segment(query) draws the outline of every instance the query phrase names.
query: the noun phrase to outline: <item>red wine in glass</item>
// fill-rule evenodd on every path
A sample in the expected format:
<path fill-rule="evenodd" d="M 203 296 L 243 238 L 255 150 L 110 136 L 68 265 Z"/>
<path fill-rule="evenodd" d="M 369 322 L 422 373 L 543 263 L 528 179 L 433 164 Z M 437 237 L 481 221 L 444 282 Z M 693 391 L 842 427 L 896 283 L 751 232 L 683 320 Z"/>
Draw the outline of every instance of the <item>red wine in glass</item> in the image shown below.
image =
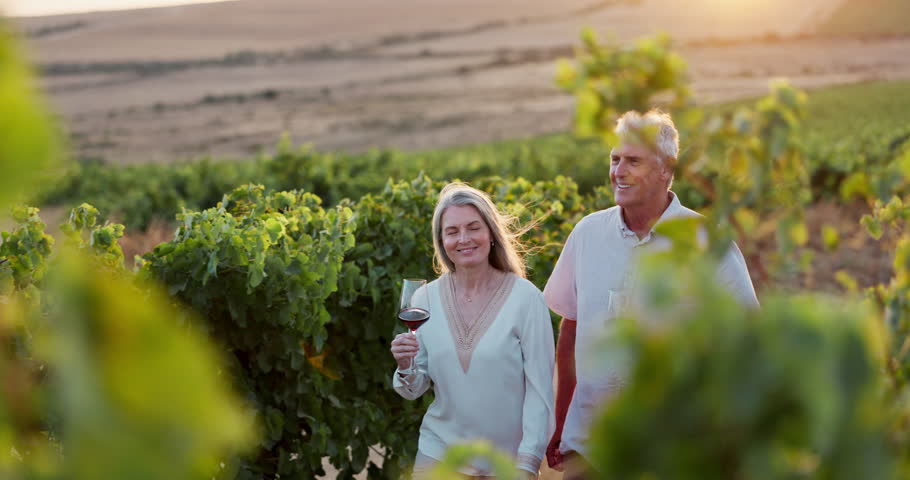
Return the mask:
<path fill-rule="evenodd" d="M 430 317 L 430 313 L 425 309 L 417 307 L 412 307 L 401 310 L 398 314 L 398 319 L 406 324 L 412 334 L 416 334 L 417 329 L 427 321 Z"/>
<path fill-rule="evenodd" d="M 408 327 L 412 335 L 416 335 L 416 330 L 429 319 L 430 315 L 428 308 L 428 300 L 426 294 L 426 280 L 422 279 L 403 279 L 402 291 L 399 308 L 398 319 L 405 323 Z M 415 302 L 415 294 L 419 290 L 423 293 L 419 296 L 425 301 L 421 302 Z M 409 367 L 412 371 L 414 367 L 414 359 L 412 356 Z"/>

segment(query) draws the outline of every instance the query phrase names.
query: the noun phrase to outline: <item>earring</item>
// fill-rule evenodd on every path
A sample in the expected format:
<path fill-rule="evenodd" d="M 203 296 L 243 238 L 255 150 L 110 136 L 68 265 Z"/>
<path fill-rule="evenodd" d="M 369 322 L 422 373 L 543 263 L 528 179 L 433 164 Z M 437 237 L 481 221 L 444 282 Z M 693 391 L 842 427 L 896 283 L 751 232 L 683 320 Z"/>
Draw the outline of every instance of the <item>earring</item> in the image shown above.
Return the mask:
<path fill-rule="evenodd" d="M 495 243 L 491 241 L 491 246 L 495 246 Z"/>

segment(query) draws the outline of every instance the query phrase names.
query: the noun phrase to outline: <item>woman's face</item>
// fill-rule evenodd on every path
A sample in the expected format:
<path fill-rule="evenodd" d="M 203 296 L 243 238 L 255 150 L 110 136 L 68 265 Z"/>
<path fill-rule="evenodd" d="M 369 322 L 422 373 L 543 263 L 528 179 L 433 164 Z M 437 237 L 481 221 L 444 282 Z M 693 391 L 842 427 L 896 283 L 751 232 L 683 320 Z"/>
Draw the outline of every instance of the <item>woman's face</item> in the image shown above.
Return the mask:
<path fill-rule="evenodd" d="M 453 206 L 446 209 L 441 218 L 442 234 L 442 241 L 445 252 L 448 257 L 454 264 L 456 269 L 469 268 L 488 263 L 492 236 L 490 231 L 477 209 L 473 206 Z"/>

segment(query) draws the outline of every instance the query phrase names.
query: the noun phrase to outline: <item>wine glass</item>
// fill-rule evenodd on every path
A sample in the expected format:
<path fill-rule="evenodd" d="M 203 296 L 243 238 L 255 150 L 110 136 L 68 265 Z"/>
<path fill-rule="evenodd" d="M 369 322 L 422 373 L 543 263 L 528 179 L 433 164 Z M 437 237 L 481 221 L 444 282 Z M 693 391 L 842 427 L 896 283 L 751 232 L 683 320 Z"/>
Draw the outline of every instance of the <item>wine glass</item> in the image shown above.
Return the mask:
<path fill-rule="evenodd" d="M 411 334 L 416 335 L 417 329 L 427 321 L 430 317 L 428 301 L 422 303 L 427 307 L 415 305 L 415 293 L 421 288 L 426 286 L 426 280 L 422 279 L 404 279 L 403 281 L 398 319 L 406 324 Z M 409 369 L 414 369 L 414 358 L 412 357 L 410 363 Z M 423 292 L 427 291 L 424 288 Z"/>
<path fill-rule="evenodd" d="M 610 289 L 609 292 L 608 318 L 612 320 L 624 316 L 628 314 L 632 303 L 632 292 L 629 290 Z"/>

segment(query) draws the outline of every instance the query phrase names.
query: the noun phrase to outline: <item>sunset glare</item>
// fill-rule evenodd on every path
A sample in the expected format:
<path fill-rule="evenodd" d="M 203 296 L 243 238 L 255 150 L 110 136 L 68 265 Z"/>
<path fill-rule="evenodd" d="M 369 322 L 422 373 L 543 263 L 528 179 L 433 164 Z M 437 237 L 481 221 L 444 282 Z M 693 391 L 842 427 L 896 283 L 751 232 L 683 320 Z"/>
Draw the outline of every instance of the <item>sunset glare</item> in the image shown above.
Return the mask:
<path fill-rule="evenodd" d="M 212 3 L 231 0 L 0 0 L 0 10 L 5 15 L 16 17 L 51 15 L 111 10 L 122 10 L 142 8 L 171 6 L 201 3 Z"/>

